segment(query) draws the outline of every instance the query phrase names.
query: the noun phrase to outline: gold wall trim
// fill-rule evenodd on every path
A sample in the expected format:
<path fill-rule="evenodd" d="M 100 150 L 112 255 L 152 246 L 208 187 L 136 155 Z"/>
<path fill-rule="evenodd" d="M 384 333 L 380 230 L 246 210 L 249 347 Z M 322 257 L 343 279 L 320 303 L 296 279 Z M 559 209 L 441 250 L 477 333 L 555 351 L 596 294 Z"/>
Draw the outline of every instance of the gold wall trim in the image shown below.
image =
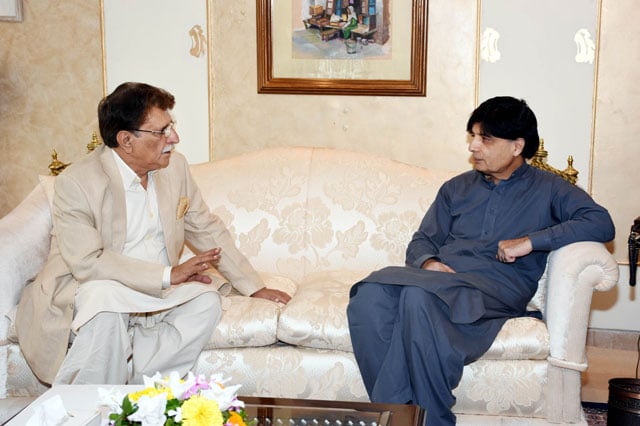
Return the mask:
<path fill-rule="evenodd" d="M 206 0 L 206 30 L 207 48 L 208 84 L 208 95 L 209 121 L 208 125 L 209 131 L 209 161 L 211 161 L 215 158 L 214 151 L 214 125 L 213 116 L 214 108 L 213 95 L 214 91 L 213 82 L 213 55 L 212 30 L 213 26 L 211 20 L 213 9 L 213 0 Z"/>
<path fill-rule="evenodd" d="M 475 66 L 474 96 L 474 104 L 476 107 L 479 103 L 479 88 L 480 56 L 481 29 L 481 22 L 482 0 L 476 0 L 476 33 Z"/>
<path fill-rule="evenodd" d="M 597 106 L 598 84 L 600 52 L 602 17 L 602 6 L 603 0 L 598 0 L 597 3 L 596 40 L 596 46 L 594 66 L 593 88 L 592 107 L 592 112 L 591 135 L 589 154 L 589 176 L 587 188 L 588 193 L 592 196 L 593 188 L 593 181 L 595 158 L 595 143 Z"/>
<path fill-rule="evenodd" d="M 103 97 L 107 95 L 106 66 L 106 49 L 105 30 L 104 7 L 104 0 L 100 0 L 100 31 L 101 35 L 102 63 L 102 81 Z"/>

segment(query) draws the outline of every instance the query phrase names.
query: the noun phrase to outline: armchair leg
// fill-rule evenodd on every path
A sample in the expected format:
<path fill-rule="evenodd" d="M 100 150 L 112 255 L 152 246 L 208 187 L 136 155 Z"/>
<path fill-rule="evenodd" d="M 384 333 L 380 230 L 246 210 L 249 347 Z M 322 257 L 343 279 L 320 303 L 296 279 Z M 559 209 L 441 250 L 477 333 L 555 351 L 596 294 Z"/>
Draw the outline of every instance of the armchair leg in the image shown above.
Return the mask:
<path fill-rule="evenodd" d="M 582 413 L 581 402 L 581 373 L 578 371 L 549 365 L 548 375 L 547 406 L 547 420 L 553 423 L 576 423 L 580 421 Z"/>

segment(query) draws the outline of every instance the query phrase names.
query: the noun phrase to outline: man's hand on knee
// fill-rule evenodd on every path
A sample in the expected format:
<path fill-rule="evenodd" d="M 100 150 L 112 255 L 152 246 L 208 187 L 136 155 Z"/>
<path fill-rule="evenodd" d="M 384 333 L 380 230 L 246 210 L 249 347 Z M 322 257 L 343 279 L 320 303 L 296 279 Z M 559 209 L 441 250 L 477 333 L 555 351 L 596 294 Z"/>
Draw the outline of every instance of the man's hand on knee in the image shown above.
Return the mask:
<path fill-rule="evenodd" d="M 176 285 L 190 281 L 197 281 L 205 284 L 209 284 L 212 282 L 211 278 L 202 273 L 220 260 L 221 248 L 215 248 L 194 256 L 183 263 L 172 268 L 171 273 L 171 285 Z"/>

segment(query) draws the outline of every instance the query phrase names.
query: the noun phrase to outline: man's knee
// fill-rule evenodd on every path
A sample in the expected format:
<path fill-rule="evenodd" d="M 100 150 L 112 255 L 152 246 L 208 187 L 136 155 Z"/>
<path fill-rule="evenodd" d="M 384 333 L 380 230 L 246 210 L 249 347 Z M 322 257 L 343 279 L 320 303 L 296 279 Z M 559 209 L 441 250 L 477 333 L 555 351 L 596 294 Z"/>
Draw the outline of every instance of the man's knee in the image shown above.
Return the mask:
<path fill-rule="evenodd" d="M 222 311 L 221 306 L 221 302 L 219 294 L 214 292 L 206 292 L 189 301 L 191 312 L 198 312 L 209 319 L 213 324 L 217 323 L 220 319 Z"/>
<path fill-rule="evenodd" d="M 365 282 L 358 285 L 355 292 L 354 296 L 351 298 L 364 303 L 371 302 L 376 302 L 388 297 L 388 292 L 385 288 L 389 286 L 388 285 L 377 283 Z"/>
<path fill-rule="evenodd" d="M 372 305 L 378 301 L 383 294 L 382 285 L 375 283 L 365 283 L 367 282 L 359 284 L 355 290 L 355 294 L 350 298 L 347 309 L 348 316 L 357 315 L 365 315 L 371 312 Z"/>
<path fill-rule="evenodd" d="M 400 309 L 404 312 L 404 316 L 408 318 L 413 318 L 418 315 L 420 318 L 429 317 L 436 312 L 442 311 L 446 306 L 445 302 L 442 300 L 435 294 L 417 286 L 406 286 L 403 290 L 400 305 Z"/>
<path fill-rule="evenodd" d="M 405 300 L 405 304 L 410 305 L 420 306 L 426 303 L 431 303 L 431 301 L 440 299 L 436 295 L 420 287 L 414 286 L 407 286 L 403 288 L 403 299 Z"/>
<path fill-rule="evenodd" d="M 79 332 L 86 330 L 91 330 L 91 332 L 107 332 L 110 330 L 119 330 L 127 328 L 128 315 L 124 313 L 104 311 L 103 312 L 99 312 L 90 320 L 87 323 L 80 327 Z"/>

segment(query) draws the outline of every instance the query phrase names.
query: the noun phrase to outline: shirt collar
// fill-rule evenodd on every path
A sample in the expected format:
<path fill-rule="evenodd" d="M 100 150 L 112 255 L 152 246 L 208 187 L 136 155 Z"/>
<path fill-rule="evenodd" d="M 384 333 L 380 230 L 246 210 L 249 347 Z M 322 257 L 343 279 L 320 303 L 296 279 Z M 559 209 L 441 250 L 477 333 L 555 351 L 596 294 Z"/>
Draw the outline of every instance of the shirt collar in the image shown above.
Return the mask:
<path fill-rule="evenodd" d="M 517 168 L 507 180 L 518 179 L 524 176 L 527 171 L 530 167 L 526 160 L 525 160 L 522 165 Z"/>
<path fill-rule="evenodd" d="M 521 178 L 525 176 L 530 167 L 530 166 L 525 159 L 522 165 L 517 168 L 508 178 L 501 181 L 502 182 L 510 182 Z M 484 181 L 493 185 L 495 185 L 490 177 L 480 172 L 478 172 L 481 176 Z"/>
<path fill-rule="evenodd" d="M 124 161 L 117 153 L 114 149 L 112 152 L 122 179 L 124 189 L 127 190 L 137 188 L 141 183 L 141 179 Z M 153 171 L 148 173 L 149 180 L 151 180 Z"/>

